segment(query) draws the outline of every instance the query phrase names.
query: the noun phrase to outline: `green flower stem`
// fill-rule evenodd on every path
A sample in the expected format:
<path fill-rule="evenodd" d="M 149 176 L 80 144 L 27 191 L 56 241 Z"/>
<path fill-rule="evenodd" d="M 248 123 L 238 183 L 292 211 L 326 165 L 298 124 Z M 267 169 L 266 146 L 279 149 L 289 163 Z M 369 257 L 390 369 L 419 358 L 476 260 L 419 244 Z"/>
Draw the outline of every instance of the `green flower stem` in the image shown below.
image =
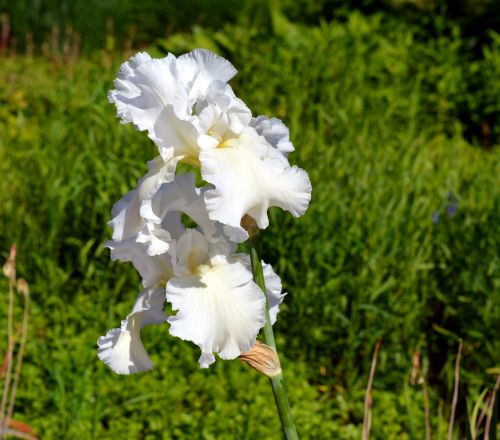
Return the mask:
<path fill-rule="evenodd" d="M 284 379 L 281 372 L 277 375 L 270 378 L 270 380 L 277 408 L 285 438 L 288 440 L 299 440 L 298 434 L 294 423 L 292 417 L 290 406 L 284 386 Z M 250 243 L 250 252 L 253 276 L 255 282 L 265 294 L 266 290 L 263 272 L 262 265 L 257 253 L 255 243 Z M 265 343 L 275 351 L 278 357 L 270 316 L 269 307 L 266 294 L 266 307 L 265 312 L 266 322 L 264 328 L 264 335 Z"/>

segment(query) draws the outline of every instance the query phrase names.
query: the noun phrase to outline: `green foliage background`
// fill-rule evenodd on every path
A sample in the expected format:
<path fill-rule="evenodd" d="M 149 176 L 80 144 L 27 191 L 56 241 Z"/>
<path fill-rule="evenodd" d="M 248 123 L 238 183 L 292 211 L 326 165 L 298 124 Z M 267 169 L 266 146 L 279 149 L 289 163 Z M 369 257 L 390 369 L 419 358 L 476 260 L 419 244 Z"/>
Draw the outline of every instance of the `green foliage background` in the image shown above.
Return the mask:
<path fill-rule="evenodd" d="M 422 387 L 409 383 L 413 352 L 420 351 L 431 394 L 431 421 L 434 438 L 445 438 L 458 337 L 464 340 L 457 438 L 464 435 L 465 406 L 496 379 L 485 371 L 500 364 L 500 235 L 500 151 L 498 147 L 500 36 L 491 31 L 478 54 L 470 57 L 459 27 L 447 23 L 443 31 L 425 34 L 423 25 L 396 18 L 390 13 L 345 12 L 342 20 L 292 23 L 274 6 L 260 17 L 227 24 L 221 17 L 217 28 L 209 26 L 155 40 L 146 50 L 158 56 L 170 50 L 178 53 L 203 45 L 229 58 L 240 72 L 231 84 L 254 113 L 281 117 L 289 127 L 296 150 L 289 159 L 310 172 L 314 194 L 309 211 L 298 221 L 278 210 L 271 210 L 271 225 L 263 235 L 263 256 L 281 276 L 288 294 L 275 327 L 296 420 L 303 439 L 360 438 L 364 394 L 373 346 L 379 337 L 383 339 L 374 385 L 372 437 L 383 439 L 424 438 Z M 127 264 L 111 263 L 103 244 L 111 236 L 107 225 L 112 204 L 132 188 L 155 153 L 154 145 L 130 126 L 120 126 L 106 97 L 119 64 L 126 58 L 114 34 L 108 34 L 104 48 L 69 61 L 55 48 L 50 58 L 37 56 L 3 56 L 0 74 L 0 240 L 5 256 L 10 242 L 18 245 L 18 273 L 30 282 L 33 302 L 29 340 L 14 417 L 31 424 L 43 439 L 138 438 L 279 439 L 279 423 L 267 381 L 238 362 L 218 362 L 208 370 L 198 370 L 196 348 L 169 335 L 167 325 L 143 329 L 143 340 L 156 366 L 154 372 L 130 377 L 116 376 L 97 360 L 95 340 L 127 315 L 140 288 L 139 278 Z M 478 127 L 486 122 L 491 132 L 487 137 Z"/>

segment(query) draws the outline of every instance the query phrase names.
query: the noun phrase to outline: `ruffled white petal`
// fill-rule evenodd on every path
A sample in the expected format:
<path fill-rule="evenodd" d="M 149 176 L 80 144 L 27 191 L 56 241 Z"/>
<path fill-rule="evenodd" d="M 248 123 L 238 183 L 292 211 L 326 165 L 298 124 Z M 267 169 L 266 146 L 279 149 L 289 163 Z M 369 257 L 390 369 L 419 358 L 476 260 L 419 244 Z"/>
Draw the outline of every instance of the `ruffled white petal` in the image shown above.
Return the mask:
<path fill-rule="evenodd" d="M 113 228 L 113 240 L 121 241 L 129 238 L 133 236 L 145 225 L 139 211 L 141 202 L 138 189 L 134 189 L 117 202 L 112 209 L 112 220 L 107 223 Z"/>
<path fill-rule="evenodd" d="M 152 256 L 148 254 L 148 246 L 138 242 L 133 238 L 121 242 L 112 240 L 105 244 L 111 251 L 111 258 L 113 261 L 118 260 L 125 262 L 131 262 L 139 273 L 141 277 L 144 287 L 150 287 L 166 281 L 173 275 L 173 260 L 175 257 L 174 248 L 170 248 L 168 253 Z"/>
<path fill-rule="evenodd" d="M 213 236 L 208 236 L 195 229 L 186 229 L 182 235 L 177 239 L 175 249 L 176 263 L 174 269 L 175 276 L 181 276 L 192 273 L 196 273 L 199 266 L 210 264 L 226 263 L 229 256 L 234 254 L 237 247 L 236 243 L 232 242 L 222 233 L 220 224 L 216 224 L 216 232 Z"/>
<path fill-rule="evenodd" d="M 303 214 L 307 208 L 311 197 L 311 185 L 307 172 L 297 167 L 290 167 L 284 157 L 273 148 L 251 128 L 246 128 L 238 139 L 227 143 L 223 148 L 217 148 L 200 152 L 200 157 L 202 176 L 208 182 L 213 184 L 215 188 L 205 193 L 205 199 L 210 218 L 235 228 L 240 227 L 241 218 L 246 214 L 250 215 L 261 229 L 267 228 L 268 224 L 267 209 L 275 205 L 289 212 L 296 217 Z"/>
<path fill-rule="evenodd" d="M 206 367 L 214 361 L 213 353 L 218 353 L 222 359 L 234 359 L 240 354 L 249 350 L 255 342 L 257 334 L 264 324 L 265 297 L 252 279 L 252 275 L 244 265 L 237 261 L 228 260 L 212 265 L 200 266 L 197 273 L 173 278 L 167 284 L 167 299 L 172 305 L 173 309 L 178 311 L 176 315 L 168 319 L 171 325 L 170 333 L 182 339 L 192 341 L 201 348 L 202 354 L 199 361 L 201 367 Z"/>
<path fill-rule="evenodd" d="M 215 362 L 215 357 L 213 353 L 203 353 L 203 351 L 199 358 L 199 364 L 201 368 L 208 368 L 211 364 Z"/>
<path fill-rule="evenodd" d="M 145 52 L 139 52 L 121 65 L 117 77 L 118 80 L 126 80 L 129 75 L 133 75 L 135 70 L 142 64 L 147 62 L 151 60 L 150 55 Z"/>
<path fill-rule="evenodd" d="M 216 262 L 221 258 L 224 262 L 228 255 L 233 255 L 237 248 L 237 241 L 231 240 L 225 232 L 225 228 L 219 223 L 216 223 L 217 234 L 210 238 L 209 257 L 212 262 Z"/>
<path fill-rule="evenodd" d="M 293 144 L 290 142 L 289 135 L 289 130 L 281 120 L 277 118 L 269 118 L 266 116 L 259 116 L 256 118 L 253 117 L 249 125 L 255 128 L 258 134 L 262 136 L 274 147 L 283 154 L 285 155 L 294 150 Z"/>
<path fill-rule="evenodd" d="M 175 240 L 171 236 L 169 230 L 165 229 L 158 225 L 151 223 L 147 223 L 138 233 L 136 237 L 136 242 L 145 244 L 147 247 L 147 254 L 150 256 L 160 255 L 168 252 L 175 244 Z"/>
<path fill-rule="evenodd" d="M 263 272 L 265 281 L 267 299 L 269 307 L 271 322 L 274 325 L 277 319 L 277 315 L 279 311 L 279 306 L 283 301 L 287 293 L 282 293 L 282 285 L 280 277 L 274 272 L 271 265 L 267 264 L 262 261 Z"/>
<path fill-rule="evenodd" d="M 180 157 L 166 156 L 159 156 L 148 162 L 148 173 L 142 178 L 140 180 L 138 184 L 139 196 L 141 200 L 141 205 L 145 200 L 149 200 L 158 190 L 163 183 L 168 183 L 174 180 L 176 167 Z"/>
<path fill-rule="evenodd" d="M 144 177 L 139 180 L 137 188 L 131 191 L 114 205 L 112 209 L 112 220 L 108 223 L 113 229 L 113 240 L 120 241 L 136 236 L 145 225 L 144 219 L 141 215 L 141 208 L 144 204 L 148 204 L 152 197 L 158 190 L 162 184 L 174 180 L 176 164 L 179 158 L 173 158 L 169 160 L 165 160 L 159 156 L 148 163 L 148 172 Z"/>
<path fill-rule="evenodd" d="M 206 237 L 202 234 L 194 229 L 188 229 L 178 240 L 176 244 L 176 251 L 177 263 L 174 269 L 175 276 L 182 276 L 191 274 L 196 272 L 198 267 L 207 263 L 208 263 L 210 256 L 209 252 L 210 244 Z"/>
<path fill-rule="evenodd" d="M 226 82 L 236 75 L 237 71 L 231 63 L 227 60 L 206 49 L 196 49 L 191 52 L 180 56 L 177 60 L 176 66 L 178 75 L 181 80 L 190 91 L 189 95 L 193 103 L 201 96 L 205 94 L 210 84 L 214 81 L 219 81 Z"/>
<path fill-rule="evenodd" d="M 215 240 L 222 235 L 220 227 L 214 221 L 209 218 L 204 200 L 204 193 L 207 189 L 198 189 L 195 185 L 195 176 L 191 173 L 178 175 L 174 181 L 163 184 L 158 188 L 156 188 L 161 179 L 151 182 L 158 174 L 150 173 L 151 178 L 147 176 L 139 181 L 139 188 L 132 191 L 116 204 L 113 209 L 114 217 L 110 223 L 114 228 L 112 247 L 119 248 L 118 243 L 132 239 L 145 245 L 148 256 L 160 255 L 170 251 L 176 239 L 184 232 L 185 228 L 181 221 L 181 213 L 185 214 L 196 223 L 210 240 Z M 111 257 L 123 259 L 123 251 L 114 250 Z M 157 191 L 142 201 L 141 192 L 149 195 L 152 191 Z M 135 248 L 132 241 L 125 246 L 127 250 L 131 246 Z M 155 160 L 150 168 L 154 170 Z M 143 191 L 144 187 L 149 185 L 149 187 Z M 157 161 L 162 162 L 161 157 Z M 129 259 L 125 261 L 133 261 Z"/>
<path fill-rule="evenodd" d="M 224 225 L 223 230 L 225 235 L 232 241 L 236 243 L 242 243 L 246 241 L 249 237 L 248 233 L 244 228 L 240 226 L 236 226 Z"/>
<path fill-rule="evenodd" d="M 139 294 L 132 311 L 122 323 L 120 329 L 116 328 L 109 331 L 106 335 L 99 338 L 97 342 L 98 346 L 98 355 L 100 359 L 114 371 L 119 374 L 130 374 L 149 370 L 153 368 L 153 364 L 148 356 L 140 337 L 140 331 L 143 326 L 151 324 L 158 324 L 165 321 L 166 317 L 163 311 L 164 297 L 164 289 L 160 288 L 146 289 Z"/>
<path fill-rule="evenodd" d="M 205 102 L 203 106 L 199 110 L 198 118 L 195 122 L 197 123 L 197 127 L 201 134 L 198 140 L 201 149 L 205 150 L 216 147 L 220 142 L 221 139 L 227 131 L 227 119 L 225 114 L 219 106 L 211 103 Z"/>
<path fill-rule="evenodd" d="M 204 196 L 205 188 L 201 189 L 196 188 L 195 183 L 195 177 L 193 173 L 178 174 L 175 179 L 171 182 L 161 186 L 152 198 L 143 202 L 140 211 L 142 218 L 148 223 L 153 223 L 170 233 L 173 238 L 178 238 L 185 229 L 180 222 L 180 216 L 171 214 L 178 213 L 182 213 L 186 215 L 196 223 L 202 230 L 206 237 L 211 238 L 217 236 L 217 230 L 215 222 L 209 218 L 204 200 Z"/>
<path fill-rule="evenodd" d="M 115 81 L 115 90 L 110 91 L 108 95 L 109 101 L 115 104 L 122 123 L 132 122 L 139 130 L 150 130 L 158 119 L 164 107 L 169 104 L 174 106 L 178 115 L 188 117 L 188 93 L 176 77 L 175 57 L 170 54 L 162 59 L 152 59 L 146 54 L 138 54 L 123 64 Z"/>
<path fill-rule="evenodd" d="M 279 311 L 279 306 L 283 301 L 287 294 L 282 292 L 282 285 L 280 277 L 274 272 L 271 265 L 261 261 L 266 289 L 266 295 L 270 313 L 271 323 L 274 325 L 277 319 L 277 315 Z M 233 258 L 237 259 L 239 261 L 251 272 L 251 261 L 249 255 L 239 253 L 241 254 L 235 254 Z"/>
<path fill-rule="evenodd" d="M 236 97 L 232 89 L 228 84 L 218 81 L 213 81 L 210 86 L 205 97 L 197 102 L 196 107 L 196 111 L 199 115 L 200 121 L 200 126 L 204 132 L 221 140 L 222 137 L 232 137 L 240 134 L 244 128 L 248 126 L 252 118 L 251 111 L 242 100 Z"/>
<path fill-rule="evenodd" d="M 197 141 L 198 133 L 194 125 L 189 121 L 183 120 L 177 116 L 172 105 L 166 105 L 162 110 L 158 118 L 149 131 L 149 136 L 157 145 L 162 156 L 174 157 L 178 160 L 183 160 L 184 162 L 196 165 L 198 162 L 199 147 Z"/>

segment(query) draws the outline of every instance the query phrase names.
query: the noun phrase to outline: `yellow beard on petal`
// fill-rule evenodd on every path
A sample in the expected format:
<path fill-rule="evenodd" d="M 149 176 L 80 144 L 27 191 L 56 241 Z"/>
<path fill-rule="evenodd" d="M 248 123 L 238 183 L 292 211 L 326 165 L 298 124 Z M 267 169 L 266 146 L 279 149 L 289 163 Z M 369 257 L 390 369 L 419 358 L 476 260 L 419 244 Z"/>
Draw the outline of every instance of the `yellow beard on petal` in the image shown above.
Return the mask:
<path fill-rule="evenodd" d="M 200 166 L 200 162 L 198 156 L 188 155 L 186 155 L 179 161 L 186 164 L 195 166 L 199 167 Z"/>

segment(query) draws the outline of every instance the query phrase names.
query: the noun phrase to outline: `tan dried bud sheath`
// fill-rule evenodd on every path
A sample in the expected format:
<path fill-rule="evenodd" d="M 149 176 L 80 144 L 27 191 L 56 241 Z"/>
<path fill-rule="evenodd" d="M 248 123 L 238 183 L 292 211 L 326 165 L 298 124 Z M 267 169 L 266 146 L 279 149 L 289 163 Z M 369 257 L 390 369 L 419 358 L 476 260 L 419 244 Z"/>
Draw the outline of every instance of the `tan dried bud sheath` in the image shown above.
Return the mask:
<path fill-rule="evenodd" d="M 255 237 L 259 232 L 259 228 L 257 224 L 253 218 L 247 214 L 246 214 L 242 217 L 241 222 L 241 227 L 245 229 L 248 233 L 250 238 Z"/>
<path fill-rule="evenodd" d="M 251 367 L 263 374 L 271 378 L 276 376 L 282 372 L 277 352 L 272 348 L 261 342 L 257 341 L 250 351 L 240 355 L 239 358 L 241 360 Z"/>

